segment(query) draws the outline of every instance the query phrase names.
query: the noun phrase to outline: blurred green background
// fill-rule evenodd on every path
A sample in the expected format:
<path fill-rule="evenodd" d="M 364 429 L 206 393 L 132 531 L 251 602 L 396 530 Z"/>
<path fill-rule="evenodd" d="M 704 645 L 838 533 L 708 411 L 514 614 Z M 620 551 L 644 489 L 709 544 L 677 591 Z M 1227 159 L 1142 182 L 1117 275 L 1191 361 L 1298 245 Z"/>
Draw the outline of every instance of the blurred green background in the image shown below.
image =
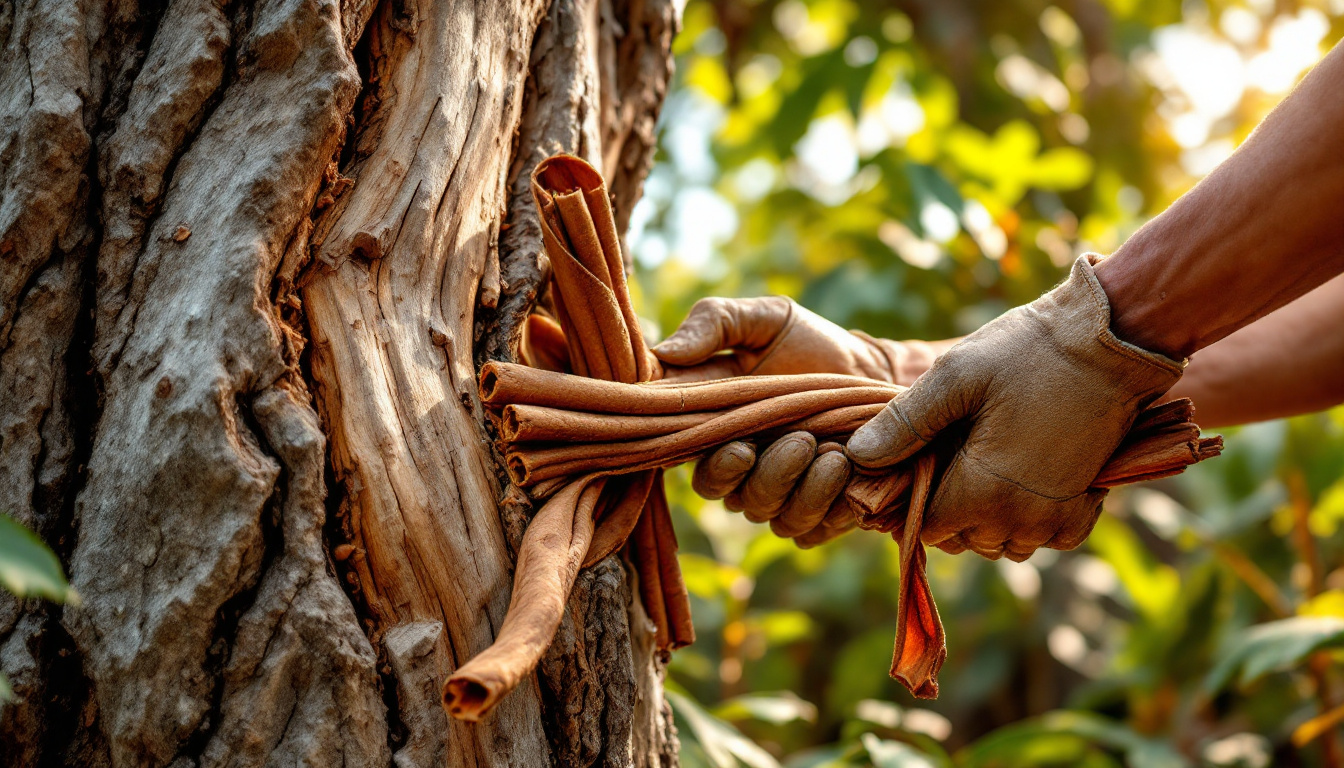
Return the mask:
<path fill-rule="evenodd" d="M 689 0 L 676 44 L 678 75 L 664 113 L 660 155 L 629 233 L 643 312 L 666 334 L 700 297 L 786 294 L 841 324 L 891 338 L 940 338 L 964 333 L 1051 287 L 1083 250 L 1110 251 L 1220 162 L 1344 32 L 1344 2 L 1287 2 L 952 0 Z M 1344 409 L 1333 412 L 1229 430 L 1225 455 L 1171 480 L 1116 491 L 1090 540 L 1075 552 L 1041 551 L 1024 564 L 929 552 L 930 578 L 946 625 L 949 650 L 938 701 L 918 703 L 887 677 L 896 615 L 897 546 L 879 535 L 861 531 L 805 552 L 690 492 L 685 467 L 669 483 L 699 640 L 671 660 L 669 685 L 687 766 L 1330 766 L 1344 766 L 1337 727 L 1344 718 L 1344 532 Z"/>

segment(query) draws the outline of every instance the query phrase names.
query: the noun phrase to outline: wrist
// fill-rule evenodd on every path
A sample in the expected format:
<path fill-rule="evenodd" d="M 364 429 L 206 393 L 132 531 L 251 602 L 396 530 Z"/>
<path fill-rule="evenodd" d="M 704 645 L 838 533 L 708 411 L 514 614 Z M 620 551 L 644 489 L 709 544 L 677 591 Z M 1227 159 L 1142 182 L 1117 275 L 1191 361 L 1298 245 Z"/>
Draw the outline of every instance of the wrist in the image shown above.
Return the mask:
<path fill-rule="evenodd" d="M 1094 266 L 1094 273 L 1110 307 L 1110 330 L 1119 339 L 1142 349 L 1161 354 L 1174 360 L 1188 359 L 1199 347 L 1198 338 L 1185 332 L 1176 299 L 1161 288 L 1162 282 L 1160 274 L 1152 274 L 1138 258 L 1121 259 L 1113 256 L 1101 260 Z"/>

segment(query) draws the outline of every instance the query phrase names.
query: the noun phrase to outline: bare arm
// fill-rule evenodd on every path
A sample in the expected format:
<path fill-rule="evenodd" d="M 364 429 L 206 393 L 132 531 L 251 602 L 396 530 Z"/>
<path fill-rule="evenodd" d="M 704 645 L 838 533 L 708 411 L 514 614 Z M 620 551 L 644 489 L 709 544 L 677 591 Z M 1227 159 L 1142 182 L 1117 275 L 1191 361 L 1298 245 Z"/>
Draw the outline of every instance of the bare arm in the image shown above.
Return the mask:
<path fill-rule="evenodd" d="M 1189 356 L 1301 296 L 1344 271 L 1344 99 L 1344 46 L 1336 46 L 1265 120 L 1236 153 L 1186 195 L 1132 236 L 1115 254 L 1097 266 L 1096 275 L 1111 302 L 1113 332 L 1123 340 L 1177 359 Z"/>
<path fill-rule="evenodd" d="M 1242 424 L 1312 412 L 1344 403 L 1344 277 L 1337 277 L 1287 306 L 1213 344 L 1194 355 L 1183 377 L 1169 393 L 1167 398 L 1190 397 L 1197 407 L 1196 420 L 1205 428 Z"/>

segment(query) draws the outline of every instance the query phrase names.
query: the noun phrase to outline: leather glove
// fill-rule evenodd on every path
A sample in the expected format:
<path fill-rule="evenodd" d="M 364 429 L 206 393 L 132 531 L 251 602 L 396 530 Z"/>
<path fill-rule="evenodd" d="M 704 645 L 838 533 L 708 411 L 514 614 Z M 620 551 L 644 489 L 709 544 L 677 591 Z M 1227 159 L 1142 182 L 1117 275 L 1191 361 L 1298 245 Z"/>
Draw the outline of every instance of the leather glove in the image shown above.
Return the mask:
<path fill-rule="evenodd" d="M 923 341 L 899 342 L 875 339 L 859 331 L 850 332 L 782 296 L 744 299 L 708 298 L 698 301 L 676 331 L 652 350 L 665 367 L 663 380 L 686 381 L 723 378 L 732 376 L 819 373 L 832 373 L 861 376 L 908 386 L 932 364 L 940 347 Z"/>
<path fill-rule="evenodd" d="M 886 467 L 905 460 L 946 431 L 954 452 L 925 515 L 922 540 L 954 554 L 968 548 L 992 559 L 1005 555 L 1020 562 L 1041 546 L 1071 550 L 1086 538 L 1098 517 L 1105 491 L 1089 487 L 1141 411 L 1169 389 L 1180 377 L 1184 364 L 1122 341 L 1110 332 L 1110 304 L 1092 269 L 1101 257 L 1091 254 L 1078 258 L 1067 281 L 1031 304 L 1008 311 L 941 355 L 930 370 L 851 437 L 845 450 L 851 459 L 864 467 Z"/>
<path fill-rule="evenodd" d="M 850 332 L 782 296 L 745 299 L 708 298 L 697 302 L 676 332 L 652 350 L 664 364 L 664 380 L 689 381 L 743 375 L 834 373 L 860 376 L 907 385 L 931 365 L 939 346 L 920 341 L 898 342 L 875 339 L 860 332 Z M 757 447 L 745 441 L 730 442 L 697 464 L 693 477 L 693 489 L 704 498 L 723 499 L 730 510 L 744 512 L 752 522 L 768 522 L 780 536 L 797 537 L 818 526 L 850 477 L 852 467 L 837 443 L 818 446 L 814 437 L 800 431 L 782 437 L 757 454 Z"/>

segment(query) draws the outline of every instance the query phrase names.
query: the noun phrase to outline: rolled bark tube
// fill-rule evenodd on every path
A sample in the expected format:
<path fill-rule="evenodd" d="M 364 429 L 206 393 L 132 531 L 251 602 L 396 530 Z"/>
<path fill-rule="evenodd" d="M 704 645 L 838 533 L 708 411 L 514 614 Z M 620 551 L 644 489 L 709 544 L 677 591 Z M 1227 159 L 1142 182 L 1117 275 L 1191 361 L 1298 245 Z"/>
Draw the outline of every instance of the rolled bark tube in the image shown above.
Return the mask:
<path fill-rule="evenodd" d="M 832 374 L 815 374 L 737 377 L 715 381 L 663 386 L 656 384 L 630 385 L 535 369 L 516 364 L 493 361 L 484 365 L 481 371 L 479 393 L 484 406 L 498 408 L 513 404 L 537 405 L 577 411 L 623 415 L 661 415 L 724 410 L 790 394 L 852 388 L 881 389 L 886 390 L 888 402 L 905 388 L 866 378 Z"/>
<path fill-rule="evenodd" d="M 444 682 L 443 704 L 452 717 L 475 722 L 524 677 L 532 672 L 554 635 L 593 532 L 593 512 L 605 484 L 605 478 L 583 478 L 570 484 L 541 508 L 526 529 L 519 552 L 514 585 L 506 617 L 493 644 L 458 669 Z"/>
<path fill-rule="evenodd" d="M 640 514 L 631 538 L 630 555 L 639 578 L 639 589 L 641 601 L 649 618 L 655 627 L 655 647 L 668 648 L 672 639 L 665 602 L 665 595 L 662 583 L 662 572 L 659 566 L 657 539 L 652 517 L 647 514 Z"/>
<path fill-rule="evenodd" d="M 537 314 L 530 314 L 524 324 L 519 347 L 520 355 L 526 365 L 536 368 L 558 372 L 566 372 L 569 367 L 569 354 L 566 338 L 559 323 L 551 318 Z"/>
<path fill-rule="evenodd" d="M 702 424 L 722 414 L 722 410 L 676 414 L 657 417 L 580 412 L 542 406 L 522 405 L 509 405 L 502 410 L 500 429 L 503 440 L 511 443 L 534 442 L 597 442 L 624 441 L 670 434 Z"/>
<path fill-rule="evenodd" d="M 645 507 L 655 483 L 661 488 L 661 472 L 650 470 L 619 478 L 610 482 L 623 482 L 624 487 L 617 489 L 620 493 L 611 509 L 596 522 L 594 535 L 583 563 L 584 568 L 594 565 L 624 545 Z"/>
<path fill-rule="evenodd" d="M 819 438 L 841 436 L 846 438 L 882 411 L 886 404 L 882 403 L 869 404 L 840 408 L 813 416 L 785 426 L 781 430 L 792 431 L 808 431 Z"/>
<path fill-rule="evenodd" d="M 487 410 L 505 443 L 546 442 L 575 443 L 623 441 L 671 434 L 706 422 L 728 411 L 708 411 L 672 414 L 657 416 L 592 413 L 544 406 L 526 405 L 507 405 L 496 416 L 493 410 Z M 886 403 L 845 407 L 814 415 L 772 430 L 763 430 L 756 436 L 769 441 L 773 435 L 803 430 L 818 437 L 847 436 L 882 410 Z"/>
<path fill-rule="evenodd" d="M 507 467 L 513 481 L 522 487 L 553 477 L 580 472 L 584 466 L 596 470 L 627 466 L 641 468 L 648 462 L 662 462 L 677 455 L 703 452 L 726 442 L 766 429 L 779 426 L 834 408 L 888 401 L 892 395 L 889 389 L 874 387 L 857 387 L 847 389 L 798 392 L 744 405 L 704 423 L 671 435 L 619 443 L 600 443 L 537 449 L 518 448 L 506 454 Z"/>
<path fill-rule="evenodd" d="M 677 557 L 678 546 L 662 482 L 662 470 L 656 472 L 657 482 L 648 499 L 645 517 L 652 520 L 662 596 L 669 634 L 668 647 L 674 649 L 686 646 L 693 642 L 695 637 L 691 616 L 688 592 L 681 574 Z"/>

